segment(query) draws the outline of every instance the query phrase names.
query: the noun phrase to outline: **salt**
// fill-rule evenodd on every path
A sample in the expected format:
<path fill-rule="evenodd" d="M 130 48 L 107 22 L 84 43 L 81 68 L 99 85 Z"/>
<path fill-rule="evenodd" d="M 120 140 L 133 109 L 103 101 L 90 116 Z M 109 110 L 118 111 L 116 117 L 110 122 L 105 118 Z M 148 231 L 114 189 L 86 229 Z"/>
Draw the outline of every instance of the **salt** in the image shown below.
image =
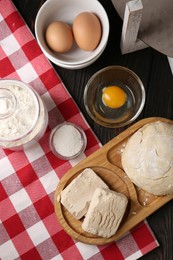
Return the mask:
<path fill-rule="evenodd" d="M 65 157 L 71 157 L 79 153 L 81 150 L 83 146 L 83 140 L 81 134 L 75 126 L 68 124 L 64 124 L 66 125 L 63 125 L 59 128 L 58 128 L 54 134 L 53 141 L 53 145 L 56 151 L 56 152 Z"/>

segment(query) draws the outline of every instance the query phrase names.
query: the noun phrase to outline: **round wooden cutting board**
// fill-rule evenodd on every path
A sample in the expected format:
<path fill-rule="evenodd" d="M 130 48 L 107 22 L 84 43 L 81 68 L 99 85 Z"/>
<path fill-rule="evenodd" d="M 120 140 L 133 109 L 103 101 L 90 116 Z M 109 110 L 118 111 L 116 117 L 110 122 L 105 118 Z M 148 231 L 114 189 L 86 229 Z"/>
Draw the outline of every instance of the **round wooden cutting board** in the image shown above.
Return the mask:
<path fill-rule="evenodd" d="M 115 240 L 115 237 L 113 236 L 110 238 L 103 238 L 84 231 L 81 226 L 83 219 L 79 220 L 75 219 L 64 207 L 60 202 L 60 194 L 63 189 L 76 177 L 85 169 L 82 169 L 77 172 L 68 173 L 62 178 L 56 190 L 55 195 L 55 211 L 59 221 L 62 226 L 67 233 L 72 237 L 82 242 L 89 244 L 94 244 L 101 245 L 109 243 Z M 96 166 L 91 166 L 92 170 L 108 185 L 110 189 L 119 192 L 123 193 L 129 200 L 129 204 L 128 206 L 122 222 L 123 223 L 127 217 L 129 213 L 131 197 L 130 192 L 131 188 L 133 190 L 134 188 L 131 182 L 128 183 L 125 179 L 126 177 L 123 171 L 115 166 L 113 171 L 109 170 L 108 168 Z"/>

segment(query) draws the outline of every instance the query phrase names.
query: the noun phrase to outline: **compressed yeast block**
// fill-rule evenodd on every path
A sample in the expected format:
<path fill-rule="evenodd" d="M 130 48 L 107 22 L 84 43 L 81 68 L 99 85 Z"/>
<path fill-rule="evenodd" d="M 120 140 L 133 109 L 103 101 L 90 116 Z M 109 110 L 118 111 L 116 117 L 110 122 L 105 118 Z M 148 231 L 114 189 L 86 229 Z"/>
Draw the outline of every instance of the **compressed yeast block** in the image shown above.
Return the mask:
<path fill-rule="evenodd" d="M 127 197 L 123 194 L 107 189 L 99 188 L 97 188 L 94 193 L 89 207 L 85 218 L 82 224 L 82 228 L 86 231 L 95 235 L 97 235 L 103 237 L 108 238 L 115 234 L 120 224 L 127 207 L 128 201 Z"/>
<path fill-rule="evenodd" d="M 61 191 L 60 198 L 61 203 L 76 219 L 80 219 L 81 218 L 85 215 L 87 211 L 93 195 L 96 188 L 100 187 L 104 188 L 108 188 L 108 186 L 102 180 L 92 169 L 88 168 L 87 168 L 79 174 L 65 189 Z"/>

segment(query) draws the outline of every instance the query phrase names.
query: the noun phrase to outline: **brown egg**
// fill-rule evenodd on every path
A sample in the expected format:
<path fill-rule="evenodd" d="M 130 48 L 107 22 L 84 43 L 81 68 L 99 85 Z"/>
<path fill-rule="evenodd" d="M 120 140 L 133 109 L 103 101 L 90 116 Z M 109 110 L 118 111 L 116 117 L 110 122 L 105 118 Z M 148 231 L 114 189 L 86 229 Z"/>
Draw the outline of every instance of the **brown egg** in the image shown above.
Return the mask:
<path fill-rule="evenodd" d="M 83 12 L 76 16 L 75 20 L 74 18 L 73 27 L 73 32 L 75 40 L 78 46 L 82 49 L 86 51 L 92 51 L 97 47 L 99 43 L 101 38 L 102 32 L 101 24 L 99 19 L 95 14 L 88 12 Z"/>
<path fill-rule="evenodd" d="M 66 52 L 70 50 L 73 44 L 73 34 L 71 29 L 69 25 L 63 22 L 59 21 L 55 21 L 51 23 L 47 27 L 45 35 L 46 41 L 49 47 L 54 51 L 62 53 Z"/>

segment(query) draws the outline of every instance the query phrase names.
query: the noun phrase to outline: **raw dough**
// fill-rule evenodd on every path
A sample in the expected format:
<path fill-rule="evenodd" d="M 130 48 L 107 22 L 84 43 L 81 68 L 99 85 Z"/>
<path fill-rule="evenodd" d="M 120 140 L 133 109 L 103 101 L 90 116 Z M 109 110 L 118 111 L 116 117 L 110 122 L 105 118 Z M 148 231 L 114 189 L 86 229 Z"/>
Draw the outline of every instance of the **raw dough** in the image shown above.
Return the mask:
<path fill-rule="evenodd" d="M 141 128 L 135 133 L 131 137 L 128 141 L 126 146 L 122 154 L 122 165 L 124 170 L 134 184 L 148 192 L 155 195 L 164 195 L 173 193 L 173 124 L 166 123 L 159 121 L 147 124 Z"/>

